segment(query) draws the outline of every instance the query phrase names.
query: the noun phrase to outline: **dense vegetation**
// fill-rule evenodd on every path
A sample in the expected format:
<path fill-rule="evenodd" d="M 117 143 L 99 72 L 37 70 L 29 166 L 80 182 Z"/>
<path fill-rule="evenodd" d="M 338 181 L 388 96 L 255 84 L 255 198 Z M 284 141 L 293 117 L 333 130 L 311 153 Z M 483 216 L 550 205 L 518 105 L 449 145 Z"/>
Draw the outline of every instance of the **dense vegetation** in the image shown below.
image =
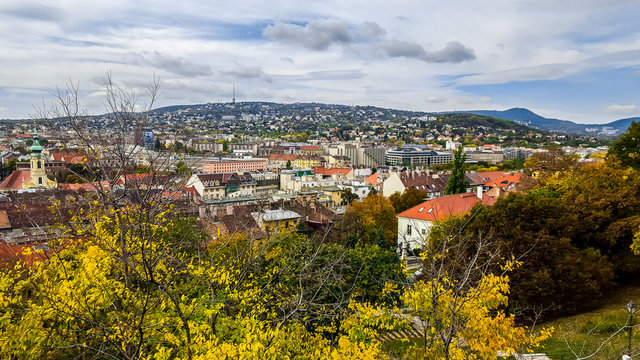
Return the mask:
<path fill-rule="evenodd" d="M 505 256 L 514 256 L 523 263 L 511 276 L 511 308 L 516 309 L 545 309 L 546 316 L 563 315 L 589 309 L 606 290 L 635 278 L 640 274 L 640 259 L 631 251 L 635 236 L 640 232 L 640 174 L 636 170 L 623 166 L 612 157 L 606 162 L 581 165 L 573 158 L 558 150 L 536 155 L 527 161 L 528 170 L 537 180 L 529 193 L 512 194 L 508 197 L 499 199 L 493 207 L 478 207 L 461 222 L 452 218 L 449 226 L 461 227 L 465 236 L 476 237 L 487 236 L 493 239 L 495 247 Z"/>

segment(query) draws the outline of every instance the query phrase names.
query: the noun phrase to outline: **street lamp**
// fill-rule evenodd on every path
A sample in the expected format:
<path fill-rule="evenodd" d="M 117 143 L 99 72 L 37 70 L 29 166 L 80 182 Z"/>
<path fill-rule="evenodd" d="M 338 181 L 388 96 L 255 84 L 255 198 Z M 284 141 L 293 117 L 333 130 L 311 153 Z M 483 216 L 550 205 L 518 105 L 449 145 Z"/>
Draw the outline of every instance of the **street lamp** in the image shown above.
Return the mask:
<path fill-rule="evenodd" d="M 627 305 L 627 309 L 629 313 L 628 328 L 629 328 L 628 347 L 628 351 L 627 353 L 630 358 L 631 355 L 632 332 L 633 328 L 632 327 L 633 315 L 637 309 L 635 303 L 631 300 Z"/>

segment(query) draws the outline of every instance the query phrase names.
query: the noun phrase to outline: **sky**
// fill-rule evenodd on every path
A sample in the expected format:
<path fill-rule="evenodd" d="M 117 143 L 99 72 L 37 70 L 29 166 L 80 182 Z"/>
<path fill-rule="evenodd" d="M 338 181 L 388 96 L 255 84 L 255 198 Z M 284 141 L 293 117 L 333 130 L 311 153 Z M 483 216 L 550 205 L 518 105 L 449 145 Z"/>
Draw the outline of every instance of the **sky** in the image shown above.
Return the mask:
<path fill-rule="evenodd" d="M 191 1 L 137 0 L 64 0 L 50 1 L 2 0 L 0 10 L 0 118 L 32 118 L 70 83 L 78 87 L 81 107 L 93 115 L 105 112 L 105 77 L 107 73 L 122 88 L 136 92 L 140 105 L 145 105 L 144 87 L 158 77 L 162 93 L 155 106 L 232 101 L 234 83 L 237 101 L 312 102 L 376 106 L 417 111 L 503 110 L 513 107 L 525 107 L 541 115 L 584 123 L 603 123 L 640 114 L 640 0 L 447 0 L 350 1 L 344 0 L 302 1 L 280 0 Z"/>

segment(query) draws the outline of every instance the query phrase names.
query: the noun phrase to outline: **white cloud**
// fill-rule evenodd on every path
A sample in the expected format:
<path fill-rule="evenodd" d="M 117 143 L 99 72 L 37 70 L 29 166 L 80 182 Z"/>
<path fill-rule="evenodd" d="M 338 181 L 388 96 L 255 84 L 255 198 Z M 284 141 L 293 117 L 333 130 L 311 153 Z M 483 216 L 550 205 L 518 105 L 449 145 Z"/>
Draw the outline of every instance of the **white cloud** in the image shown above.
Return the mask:
<path fill-rule="evenodd" d="M 491 0 L 467 3 L 462 10 L 457 3 L 429 0 L 422 2 L 393 2 L 373 0 L 365 4 L 333 0 L 311 2 L 295 7 L 281 0 L 266 3 L 256 0 L 215 3 L 186 0 L 179 3 L 159 0 L 111 1 L 86 0 L 81 3 L 64 1 L 40 5 L 37 1 L 0 2 L 0 48 L 4 49 L 0 62 L 0 100 L 13 105 L 2 112 L 4 116 L 24 117 L 49 90 L 66 83 L 69 77 L 79 82 L 88 95 L 101 90 L 101 84 L 93 79 L 110 69 L 116 78 L 138 87 L 157 72 L 164 85 L 163 93 L 167 103 L 229 100 L 233 81 L 242 100 L 315 101 L 365 104 L 434 111 L 464 107 L 512 105 L 511 99 L 460 92 L 459 86 L 519 82 L 522 87 L 535 80 L 554 80 L 577 74 L 588 76 L 593 70 L 640 66 L 640 35 L 636 21 L 640 6 L 637 1 L 569 0 L 560 2 L 549 0 Z M 621 99 L 584 98 L 584 102 L 600 110 L 592 115 L 603 119 L 625 109 L 607 109 L 611 103 L 630 103 L 620 88 Z M 524 90 L 516 105 L 526 106 L 533 102 L 540 108 L 554 108 L 527 96 Z M 574 104 L 574 109 L 562 109 L 566 113 L 588 115 L 593 111 Z M 102 111 L 99 102 L 93 101 L 96 111 Z"/>
<path fill-rule="evenodd" d="M 606 107 L 606 112 L 609 114 L 623 116 L 634 114 L 638 112 L 638 106 L 634 105 L 610 105 Z"/>

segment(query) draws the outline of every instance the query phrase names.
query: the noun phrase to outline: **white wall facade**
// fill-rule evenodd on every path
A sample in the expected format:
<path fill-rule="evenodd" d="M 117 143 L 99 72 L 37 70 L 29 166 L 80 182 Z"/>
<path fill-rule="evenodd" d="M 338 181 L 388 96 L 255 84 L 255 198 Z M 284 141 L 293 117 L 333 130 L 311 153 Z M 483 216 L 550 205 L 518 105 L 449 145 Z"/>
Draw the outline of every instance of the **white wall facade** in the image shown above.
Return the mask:
<path fill-rule="evenodd" d="M 426 239 L 430 232 L 431 227 L 433 226 L 433 222 L 424 220 L 421 220 L 403 217 L 398 217 L 398 247 L 401 251 L 406 248 L 410 250 L 423 247 L 426 243 Z"/>
<path fill-rule="evenodd" d="M 382 184 L 382 192 L 385 197 L 389 197 L 396 192 L 403 193 L 405 189 L 405 187 L 400 178 L 398 173 L 392 173 Z"/>

